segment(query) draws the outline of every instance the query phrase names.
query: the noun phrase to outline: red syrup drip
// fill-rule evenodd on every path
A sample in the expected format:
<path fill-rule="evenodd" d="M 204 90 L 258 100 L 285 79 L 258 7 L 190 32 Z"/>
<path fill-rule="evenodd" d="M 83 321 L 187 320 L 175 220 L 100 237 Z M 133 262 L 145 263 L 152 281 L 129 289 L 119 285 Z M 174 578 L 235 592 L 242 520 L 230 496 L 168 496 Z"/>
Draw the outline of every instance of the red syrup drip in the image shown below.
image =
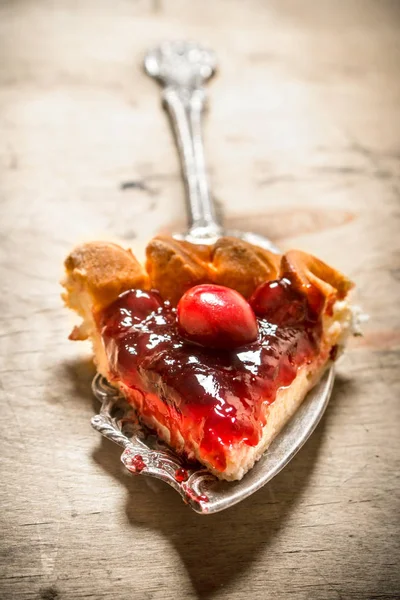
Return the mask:
<path fill-rule="evenodd" d="M 312 362 L 318 352 L 321 339 L 321 320 L 308 306 L 306 296 L 293 288 L 288 280 L 264 283 L 250 301 L 257 316 L 259 335 L 256 341 L 239 348 L 229 349 L 213 349 L 191 343 L 181 337 L 177 324 L 176 310 L 155 291 L 131 290 L 123 294 L 99 316 L 98 320 L 113 376 L 121 382 L 129 400 L 137 407 L 145 422 L 154 417 L 171 432 L 171 446 L 176 445 L 178 431 L 185 440 L 186 451 L 192 452 L 194 444 L 202 458 L 222 472 L 226 467 L 226 449 L 237 443 L 255 446 L 261 438 L 263 422 L 263 405 L 273 403 L 278 390 L 291 384 L 296 376 L 298 368 Z"/>
<path fill-rule="evenodd" d="M 141 455 L 134 455 L 127 460 L 127 463 L 132 470 L 137 473 L 140 473 L 146 466 L 146 465 Z"/>
<path fill-rule="evenodd" d="M 205 503 L 209 502 L 209 498 L 206 495 L 202 494 L 196 494 L 196 492 L 192 489 L 187 486 L 187 485 L 183 484 L 182 487 L 186 493 L 187 497 L 194 501 L 199 503 L 201 502 L 205 502 Z"/>
<path fill-rule="evenodd" d="M 178 468 L 175 472 L 175 474 L 174 475 L 177 482 L 181 483 L 187 480 L 189 476 L 187 471 L 183 468 Z"/>

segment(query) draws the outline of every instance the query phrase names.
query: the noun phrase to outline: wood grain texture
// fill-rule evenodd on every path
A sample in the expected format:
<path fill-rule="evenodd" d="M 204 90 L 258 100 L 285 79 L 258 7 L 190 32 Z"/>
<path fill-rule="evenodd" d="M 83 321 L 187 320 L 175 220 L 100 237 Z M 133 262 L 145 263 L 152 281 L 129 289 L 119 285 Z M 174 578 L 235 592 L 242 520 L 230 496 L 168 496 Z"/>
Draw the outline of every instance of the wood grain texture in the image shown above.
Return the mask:
<path fill-rule="evenodd" d="M 369 600 L 399 598 L 399 371 L 400 325 L 399 313 L 400 85 L 400 12 L 398 1 L 334 1 L 146 0 L 1 0 L 0 5 L 0 134 L 1 364 L 1 523 L 0 598 L 7 600 L 227 599 Z M 63 258 L 74 244 L 86 239 L 118 239 L 139 249 L 152 234 L 184 225 L 183 198 L 178 164 L 156 86 L 138 68 L 145 49 L 161 40 L 180 37 L 204 40 L 217 51 L 221 72 L 210 87 L 211 106 L 206 126 L 206 143 L 213 190 L 230 226 L 251 228 L 271 236 L 282 248 L 297 247 L 317 254 L 355 279 L 362 304 L 371 317 L 364 339 L 354 343 L 340 366 L 332 402 L 319 428 L 289 466 L 266 487 L 238 506 L 215 516 L 200 517 L 182 504 L 176 493 L 163 486 L 125 475 L 119 462 L 119 449 L 97 435 L 88 423 L 96 408 L 90 392 L 91 368 L 88 347 L 67 341 L 72 319 L 61 306 L 58 283 Z"/>

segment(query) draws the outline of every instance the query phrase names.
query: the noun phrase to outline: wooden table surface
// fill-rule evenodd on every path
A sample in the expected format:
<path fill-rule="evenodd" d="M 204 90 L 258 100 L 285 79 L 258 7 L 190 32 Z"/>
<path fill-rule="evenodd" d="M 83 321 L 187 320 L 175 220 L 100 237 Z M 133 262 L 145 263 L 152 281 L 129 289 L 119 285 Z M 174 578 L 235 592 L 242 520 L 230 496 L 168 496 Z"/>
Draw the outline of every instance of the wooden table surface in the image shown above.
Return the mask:
<path fill-rule="evenodd" d="M 400 38 L 400 4 L 395 1 L 350 1 L 130 0 L 2 0 L 0 4 L 1 374 L 1 600 L 152 599 L 238 599 L 363 600 L 399 598 L 399 358 Z M 371 315 L 363 339 L 354 342 L 338 368 L 337 382 L 328 411 L 312 438 L 283 472 L 250 499 L 218 515 L 202 517 L 192 512 L 171 489 L 125 473 L 119 463 L 120 449 L 103 439 L 89 426 L 96 407 L 89 388 L 93 373 L 88 346 L 67 341 L 73 318 L 61 305 L 59 284 L 63 258 L 75 243 L 93 238 L 118 239 L 137 250 L 154 234 L 184 226 L 184 203 L 178 163 L 156 85 L 141 72 L 142 53 L 160 40 L 185 37 L 203 40 L 218 52 L 220 73 L 210 86 L 210 107 L 205 133 L 212 188 L 229 225 L 266 233 L 284 248 L 297 247 L 317 254 L 354 278 L 363 308 Z"/>

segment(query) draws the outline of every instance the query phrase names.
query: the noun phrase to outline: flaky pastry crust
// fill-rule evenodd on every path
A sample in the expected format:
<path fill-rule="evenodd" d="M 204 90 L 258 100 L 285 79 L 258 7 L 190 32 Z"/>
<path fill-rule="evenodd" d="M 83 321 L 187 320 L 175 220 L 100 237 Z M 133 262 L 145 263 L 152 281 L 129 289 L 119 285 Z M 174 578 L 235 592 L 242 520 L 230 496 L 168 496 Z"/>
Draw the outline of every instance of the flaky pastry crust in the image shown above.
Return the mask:
<path fill-rule="evenodd" d="M 130 288 L 146 288 L 148 284 L 148 276 L 142 265 L 136 259 L 130 250 L 125 250 L 117 244 L 102 242 L 90 242 L 76 247 L 66 259 L 65 264 L 67 275 L 73 278 L 75 286 L 78 283 L 84 286 L 90 294 L 96 307 L 100 308 L 109 304 L 123 291 Z"/>
<path fill-rule="evenodd" d="M 119 294 L 128 289 L 157 289 L 163 298 L 175 305 L 186 290 L 201 283 L 213 283 L 233 288 L 240 292 L 244 297 L 249 298 L 260 283 L 285 276 L 303 293 L 307 294 L 312 304 L 317 292 L 321 310 L 338 299 L 343 299 L 353 286 L 352 282 L 341 273 L 316 258 L 302 251 L 292 250 L 282 256 L 235 238 L 222 237 L 214 245 L 206 246 L 176 240 L 169 236 L 157 236 L 147 246 L 145 268 L 139 263 L 130 250 L 125 250 L 116 244 L 104 242 L 92 242 L 83 244 L 74 249 L 65 261 L 66 277 L 63 284 L 67 291 L 63 298 L 72 309 L 78 309 L 70 296 L 78 291 L 88 293 L 93 309 L 97 310 L 103 308 L 117 298 Z"/>

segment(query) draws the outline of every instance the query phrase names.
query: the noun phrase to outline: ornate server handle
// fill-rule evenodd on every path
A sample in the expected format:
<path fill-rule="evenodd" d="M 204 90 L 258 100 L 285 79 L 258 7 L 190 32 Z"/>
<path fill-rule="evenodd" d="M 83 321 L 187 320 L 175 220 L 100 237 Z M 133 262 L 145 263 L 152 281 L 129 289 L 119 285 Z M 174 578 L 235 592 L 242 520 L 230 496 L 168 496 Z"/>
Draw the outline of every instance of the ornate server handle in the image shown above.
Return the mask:
<path fill-rule="evenodd" d="M 157 79 L 164 85 L 163 96 L 164 104 L 170 117 L 177 143 L 186 190 L 190 233 L 191 237 L 200 239 L 215 238 L 221 234 L 222 228 L 218 220 L 210 193 L 206 169 L 202 136 L 202 117 L 205 105 L 206 95 L 203 84 L 215 71 L 215 58 L 213 53 L 193 43 L 174 42 L 165 44 L 150 52 L 145 59 L 145 67 L 148 74 Z"/>

